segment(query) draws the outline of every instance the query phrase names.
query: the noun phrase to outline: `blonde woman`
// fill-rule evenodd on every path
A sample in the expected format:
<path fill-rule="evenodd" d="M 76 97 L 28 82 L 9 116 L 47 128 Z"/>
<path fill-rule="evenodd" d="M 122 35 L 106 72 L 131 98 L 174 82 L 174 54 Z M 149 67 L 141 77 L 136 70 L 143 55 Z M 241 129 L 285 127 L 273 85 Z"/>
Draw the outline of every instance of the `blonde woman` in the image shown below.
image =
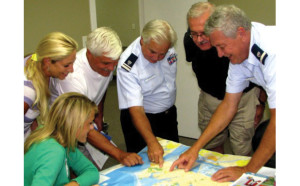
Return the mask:
<path fill-rule="evenodd" d="M 47 35 L 40 41 L 34 54 L 25 57 L 24 62 L 24 132 L 25 138 L 30 134 L 31 130 L 31 124 L 36 125 L 36 119 L 40 114 L 41 121 L 43 121 L 49 109 L 48 109 L 50 93 L 49 90 L 49 82 L 51 78 L 65 79 L 69 72 L 73 72 L 73 64 L 75 60 L 76 56 L 76 51 L 78 46 L 75 40 L 68 36 L 60 32 L 52 32 Z"/>
<path fill-rule="evenodd" d="M 24 149 L 25 153 L 24 158 L 24 186 L 31 185 L 69 185 L 80 185 L 80 186 L 97 184 L 99 179 L 99 173 L 97 169 L 77 148 L 77 142 L 85 143 L 86 141 L 88 132 L 93 128 L 93 122 L 95 115 L 97 112 L 97 106 L 85 96 L 78 93 L 71 92 L 69 93 L 63 94 L 56 99 L 51 108 L 46 118 L 44 126 L 39 128 L 32 132 L 25 142 Z M 73 170 L 78 177 L 70 181 L 70 176 L 69 167 Z"/>

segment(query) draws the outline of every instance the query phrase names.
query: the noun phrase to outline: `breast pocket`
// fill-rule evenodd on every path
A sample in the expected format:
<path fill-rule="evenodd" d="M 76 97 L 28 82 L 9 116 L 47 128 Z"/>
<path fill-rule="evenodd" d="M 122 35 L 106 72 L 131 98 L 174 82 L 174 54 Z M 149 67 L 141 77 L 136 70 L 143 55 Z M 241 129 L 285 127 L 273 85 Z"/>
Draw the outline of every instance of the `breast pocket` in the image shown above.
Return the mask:
<path fill-rule="evenodd" d="M 142 72 L 140 78 L 140 84 L 142 91 L 143 95 L 151 94 L 161 83 L 161 81 L 158 75 L 154 73 L 144 72 Z"/>

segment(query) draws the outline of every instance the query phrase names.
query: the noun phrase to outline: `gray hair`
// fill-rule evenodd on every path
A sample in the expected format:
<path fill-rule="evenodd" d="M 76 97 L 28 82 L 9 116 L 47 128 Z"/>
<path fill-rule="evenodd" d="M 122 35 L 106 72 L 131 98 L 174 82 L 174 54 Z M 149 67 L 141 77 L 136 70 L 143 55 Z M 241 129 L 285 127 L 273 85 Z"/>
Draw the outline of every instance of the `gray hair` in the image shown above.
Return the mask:
<path fill-rule="evenodd" d="M 246 30 L 251 30 L 251 22 L 250 20 L 242 10 L 237 7 L 233 5 L 222 5 L 217 7 L 213 13 L 206 22 L 204 31 L 206 35 L 210 35 L 213 31 L 217 30 L 223 32 L 223 34 L 227 37 L 235 38 L 236 36 L 237 28 L 242 27 Z"/>
<path fill-rule="evenodd" d="M 214 11 L 215 7 L 214 5 L 208 2 L 199 2 L 194 4 L 193 4 L 189 10 L 187 14 L 187 23 L 190 18 L 195 18 L 200 16 L 204 13 L 208 11 L 211 13 Z"/>
<path fill-rule="evenodd" d="M 177 39 L 177 35 L 176 33 L 170 24 L 166 21 L 158 19 L 156 19 L 148 22 L 144 27 L 141 35 L 145 43 L 149 43 L 152 38 L 157 44 L 161 44 L 162 41 L 169 41 L 172 48 L 176 43 Z"/>
<path fill-rule="evenodd" d="M 101 27 L 96 29 L 88 35 L 86 45 L 88 50 L 95 56 L 99 56 L 104 55 L 104 56 L 112 59 L 113 60 L 117 60 L 120 56 L 122 52 L 122 46 L 120 38 L 114 30 L 108 27 Z"/>

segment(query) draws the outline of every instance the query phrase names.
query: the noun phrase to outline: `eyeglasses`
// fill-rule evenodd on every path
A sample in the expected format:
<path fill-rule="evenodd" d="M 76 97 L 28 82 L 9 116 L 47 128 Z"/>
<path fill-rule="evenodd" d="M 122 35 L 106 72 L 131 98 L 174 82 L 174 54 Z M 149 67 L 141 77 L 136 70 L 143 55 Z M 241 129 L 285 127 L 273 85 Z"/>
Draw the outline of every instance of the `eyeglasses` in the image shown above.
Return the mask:
<path fill-rule="evenodd" d="M 204 38 L 203 37 L 206 35 L 202 32 L 199 34 L 195 32 L 191 32 L 190 35 L 191 38 L 194 39 L 198 39 L 198 37 Z"/>

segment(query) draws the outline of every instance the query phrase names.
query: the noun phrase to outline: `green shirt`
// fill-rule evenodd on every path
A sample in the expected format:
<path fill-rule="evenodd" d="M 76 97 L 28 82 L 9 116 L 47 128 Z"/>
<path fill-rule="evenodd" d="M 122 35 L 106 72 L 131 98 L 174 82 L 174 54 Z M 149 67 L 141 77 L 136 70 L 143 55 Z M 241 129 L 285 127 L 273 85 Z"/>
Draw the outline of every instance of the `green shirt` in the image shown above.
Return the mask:
<path fill-rule="evenodd" d="M 99 180 L 99 173 L 96 167 L 76 148 L 74 152 L 70 150 L 67 154 L 67 149 L 60 145 L 54 138 L 49 138 L 37 144 L 33 144 L 24 156 L 24 186 L 31 185 L 41 186 L 54 185 L 61 186 L 70 182 L 69 166 L 78 176 L 75 180 L 82 186 L 87 186 L 97 184 Z"/>

